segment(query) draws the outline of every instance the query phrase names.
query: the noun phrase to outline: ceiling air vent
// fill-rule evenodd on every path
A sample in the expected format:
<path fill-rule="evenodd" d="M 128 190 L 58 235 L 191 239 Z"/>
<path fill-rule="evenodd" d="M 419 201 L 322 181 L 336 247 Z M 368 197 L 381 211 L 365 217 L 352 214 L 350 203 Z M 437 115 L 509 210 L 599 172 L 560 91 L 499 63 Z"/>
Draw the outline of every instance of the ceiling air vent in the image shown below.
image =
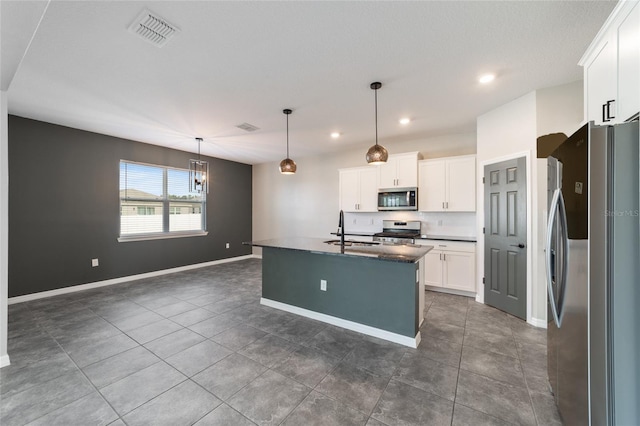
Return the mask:
<path fill-rule="evenodd" d="M 159 47 L 164 46 L 174 35 L 180 31 L 177 27 L 169 23 L 163 18 L 147 9 L 144 9 L 133 22 L 129 27 L 129 31 L 139 36 L 143 39 Z"/>
<path fill-rule="evenodd" d="M 246 131 L 249 132 L 253 132 L 257 130 L 259 130 L 259 128 L 255 126 L 245 122 L 236 126 L 236 127 Z"/>

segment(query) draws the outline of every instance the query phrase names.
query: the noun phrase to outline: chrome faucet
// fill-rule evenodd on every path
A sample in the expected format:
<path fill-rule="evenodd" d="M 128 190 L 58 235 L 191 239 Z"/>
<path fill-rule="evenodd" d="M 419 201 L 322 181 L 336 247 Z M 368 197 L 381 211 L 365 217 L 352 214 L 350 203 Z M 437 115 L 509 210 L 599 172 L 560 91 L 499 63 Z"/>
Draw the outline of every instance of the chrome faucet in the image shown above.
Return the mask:
<path fill-rule="evenodd" d="M 337 233 L 340 237 L 340 243 L 343 248 L 345 243 L 344 238 L 344 215 L 343 210 L 340 210 L 339 217 L 339 221 Z"/>

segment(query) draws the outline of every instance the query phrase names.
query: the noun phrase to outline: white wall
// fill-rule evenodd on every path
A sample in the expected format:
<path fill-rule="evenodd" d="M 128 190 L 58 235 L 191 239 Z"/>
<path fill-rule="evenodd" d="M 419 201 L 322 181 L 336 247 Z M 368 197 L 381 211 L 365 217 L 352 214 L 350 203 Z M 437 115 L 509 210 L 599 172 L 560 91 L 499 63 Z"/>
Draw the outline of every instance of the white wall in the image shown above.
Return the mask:
<path fill-rule="evenodd" d="M 536 91 L 536 109 L 537 115 L 536 119 L 537 131 L 537 136 L 541 136 L 549 134 L 562 132 L 569 136 L 573 134 L 583 124 L 584 112 L 583 100 L 584 96 L 583 85 L 583 81 L 579 80 L 568 84 L 543 89 Z"/>
<path fill-rule="evenodd" d="M 477 246 L 478 258 L 478 300 L 483 301 L 484 286 L 481 281 L 484 274 L 484 242 L 481 237 L 484 220 L 484 192 L 482 181 L 484 166 L 510 158 L 527 156 L 527 231 L 528 239 L 527 268 L 528 304 L 527 321 L 538 326 L 545 327 L 547 310 L 544 253 L 543 247 L 546 230 L 546 160 L 536 158 L 536 149 L 537 137 L 545 134 L 562 132 L 570 135 L 579 128 L 583 118 L 583 96 L 582 81 L 539 90 L 530 93 L 478 117 L 477 122 L 477 158 L 478 164 L 477 223 L 479 237 Z"/>
<path fill-rule="evenodd" d="M 482 228 L 484 224 L 484 191 L 482 180 L 485 165 L 512 158 L 527 157 L 527 238 L 528 242 L 527 259 L 527 276 L 528 300 L 531 304 L 530 291 L 535 280 L 531 273 L 532 257 L 537 249 L 537 243 L 532 239 L 533 231 L 531 216 L 536 206 L 532 205 L 532 183 L 537 179 L 537 169 L 532 167 L 531 159 L 535 158 L 537 133 L 536 112 L 536 95 L 534 91 L 526 95 L 478 117 L 477 122 L 477 162 L 478 166 L 477 217 L 478 235 L 482 237 Z M 477 246 L 478 288 L 478 295 L 477 300 L 484 301 L 484 286 L 481 281 L 484 276 L 484 238 L 479 238 Z M 539 318 L 546 324 L 545 317 L 535 317 L 532 313 L 537 312 L 538 306 L 530 306 L 527 310 L 527 321 L 533 323 Z"/>
<path fill-rule="evenodd" d="M 258 240 L 291 236 L 328 237 L 330 233 L 337 230 L 339 206 L 339 188 L 338 169 L 366 165 L 365 156 L 368 146 L 363 146 L 356 149 L 349 149 L 342 153 L 322 157 L 294 158 L 299 169 L 295 175 L 281 175 L 278 170 L 278 163 L 266 163 L 253 166 L 253 239 Z M 475 153 L 476 141 L 474 133 L 442 136 L 427 139 L 384 144 L 391 154 L 418 151 L 426 158 L 471 154 Z M 385 213 L 374 213 L 380 221 Z M 347 230 L 353 225 L 352 218 L 347 223 Z M 254 249 L 254 253 L 260 253 L 260 249 Z"/>
<path fill-rule="evenodd" d="M 7 346 L 8 330 L 7 326 L 8 318 L 8 208 L 8 124 L 7 101 L 7 93 L 4 91 L 0 91 L 0 368 L 9 364 L 9 358 L 7 350 Z"/>

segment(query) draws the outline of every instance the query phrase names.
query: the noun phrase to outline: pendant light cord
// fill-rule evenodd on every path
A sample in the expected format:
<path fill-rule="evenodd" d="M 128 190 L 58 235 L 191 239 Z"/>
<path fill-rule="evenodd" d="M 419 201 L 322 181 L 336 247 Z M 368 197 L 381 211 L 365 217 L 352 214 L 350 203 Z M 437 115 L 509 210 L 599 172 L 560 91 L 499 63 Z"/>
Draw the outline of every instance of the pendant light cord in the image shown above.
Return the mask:
<path fill-rule="evenodd" d="M 286 120 L 287 140 L 287 158 L 289 158 L 289 125 L 288 120 L 289 114 L 287 114 L 286 117 L 287 117 Z"/>
<path fill-rule="evenodd" d="M 377 89 L 378 91 L 377 87 L 374 91 L 375 99 L 375 131 L 376 129 L 375 138 L 375 144 L 377 147 L 378 143 L 378 131 L 377 104 Z"/>

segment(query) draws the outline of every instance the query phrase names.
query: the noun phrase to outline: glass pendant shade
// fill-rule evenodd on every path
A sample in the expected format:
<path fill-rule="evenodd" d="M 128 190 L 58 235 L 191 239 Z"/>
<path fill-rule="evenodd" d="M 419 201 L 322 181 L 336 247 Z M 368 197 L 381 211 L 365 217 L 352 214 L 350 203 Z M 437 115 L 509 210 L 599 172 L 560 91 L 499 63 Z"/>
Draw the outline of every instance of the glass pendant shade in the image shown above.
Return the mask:
<path fill-rule="evenodd" d="M 289 126 L 288 122 L 289 116 L 293 111 L 290 109 L 284 109 L 283 112 L 287 116 L 286 125 L 286 135 L 287 157 L 280 162 L 279 169 L 281 174 L 290 175 L 296 173 L 297 167 L 296 163 L 291 159 L 289 157 Z"/>
<path fill-rule="evenodd" d="M 387 162 L 388 158 L 388 151 L 381 145 L 376 144 L 370 147 L 366 155 L 366 160 L 368 164 L 373 165 L 379 165 Z"/>
<path fill-rule="evenodd" d="M 380 165 L 386 163 L 388 159 L 388 152 L 384 146 L 378 144 L 378 127 L 377 98 L 377 91 L 383 84 L 379 82 L 373 82 L 370 86 L 371 89 L 374 90 L 375 96 L 375 143 L 367 152 L 366 156 L 366 160 L 369 165 Z"/>
<path fill-rule="evenodd" d="M 189 159 L 189 192 L 196 193 L 208 193 L 208 183 L 207 179 L 208 173 L 208 162 L 200 159 L 200 143 L 202 142 L 202 138 L 196 138 L 198 145 L 198 159 Z"/>
<path fill-rule="evenodd" d="M 281 174 L 293 174 L 297 171 L 297 166 L 295 162 L 291 159 L 287 158 L 283 160 L 280 163 L 279 169 Z"/>

